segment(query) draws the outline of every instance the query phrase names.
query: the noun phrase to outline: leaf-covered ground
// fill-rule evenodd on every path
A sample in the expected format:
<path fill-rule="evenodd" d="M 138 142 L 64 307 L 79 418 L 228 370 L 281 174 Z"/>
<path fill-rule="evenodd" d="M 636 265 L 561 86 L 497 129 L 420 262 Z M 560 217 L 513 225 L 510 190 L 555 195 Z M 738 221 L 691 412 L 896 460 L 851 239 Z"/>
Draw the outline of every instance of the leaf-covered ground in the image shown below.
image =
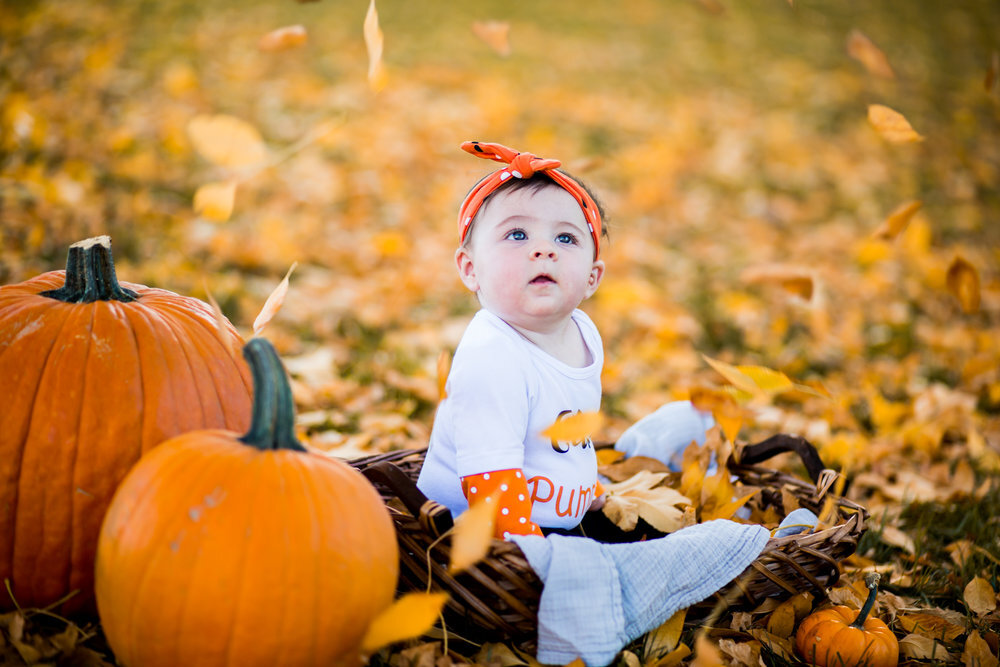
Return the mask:
<path fill-rule="evenodd" d="M 605 283 L 585 308 L 599 324 L 606 344 L 604 440 L 672 398 L 725 383 L 704 358 L 773 369 L 826 392 L 773 395 L 745 403 L 740 441 L 753 441 L 777 432 L 801 433 L 854 479 L 849 495 L 872 511 L 871 527 L 843 582 L 861 586 L 856 569 L 878 567 L 886 592 L 880 614 L 907 643 L 905 658 L 997 665 L 1000 575 L 1000 106 L 1000 13 L 990 0 L 828 3 L 817 0 L 631 0 L 617 3 L 377 2 L 383 45 L 381 60 L 370 60 L 363 32 L 367 1 L 74 2 L 50 0 L 0 5 L 0 284 L 14 283 L 63 264 L 68 244 L 96 234 L 111 234 L 120 278 L 219 301 L 225 314 L 248 336 L 264 301 L 295 261 L 286 301 L 266 328 L 293 373 L 301 428 L 312 446 L 346 457 L 426 442 L 436 400 L 438 356 L 453 349 L 475 306 L 452 269 L 457 204 L 486 167 L 457 150 L 461 140 L 482 138 L 557 158 L 600 193 L 611 218 Z M 242 120 L 260 136 L 262 164 L 226 167 L 197 147 L 193 118 L 220 114 Z M 775 617 L 730 618 L 723 659 L 754 665 L 761 641 L 748 630 Z M 210 183 L 236 184 L 232 212 L 195 214 L 195 192 Z M 431 664 L 440 641 L 381 656 L 397 665 Z M 12 616 L 0 624 L 0 651 L 28 637 Z M 306 35 L 276 44 L 260 43 L 274 29 L 301 24 Z M 900 113 L 905 133 L 890 133 L 880 107 Z"/>

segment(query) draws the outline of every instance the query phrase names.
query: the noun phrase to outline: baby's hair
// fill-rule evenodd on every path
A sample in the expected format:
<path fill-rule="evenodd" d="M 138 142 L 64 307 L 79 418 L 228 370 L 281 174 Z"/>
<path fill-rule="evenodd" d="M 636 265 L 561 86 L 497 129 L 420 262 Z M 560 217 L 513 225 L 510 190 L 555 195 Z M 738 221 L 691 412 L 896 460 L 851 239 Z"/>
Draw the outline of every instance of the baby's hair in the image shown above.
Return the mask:
<path fill-rule="evenodd" d="M 560 188 L 562 187 L 557 183 L 542 170 L 525 179 L 517 178 L 510 178 L 499 186 L 486 197 L 469 226 L 468 232 L 461 245 L 465 246 L 469 244 L 475 224 L 494 196 L 501 192 L 514 192 L 520 190 L 525 190 L 529 192 L 536 192 L 541 189 L 550 186 Z M 609 239 L 608 225 L 604 207 L 601 202 L 589 186 L 578 178 L 563 170 L 558 170 L 575 181 L 590 195 L 596 205 L 602 222 L 601 229 L 601 237 Z M 490 176 L 488 174 L 470 188 L 470 193 L 483 181 Z"/>

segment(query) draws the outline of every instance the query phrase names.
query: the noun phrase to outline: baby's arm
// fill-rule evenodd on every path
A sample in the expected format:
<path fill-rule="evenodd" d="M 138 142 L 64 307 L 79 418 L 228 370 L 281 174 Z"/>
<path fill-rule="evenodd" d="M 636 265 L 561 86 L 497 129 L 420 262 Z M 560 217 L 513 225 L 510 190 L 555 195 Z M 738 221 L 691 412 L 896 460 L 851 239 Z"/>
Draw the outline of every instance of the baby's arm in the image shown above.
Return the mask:
<path fill-rule="evenodd" d="M 462 488 L 470 506 L 495 498 L 494 502 L 498 503 L 495 528 L 495 538 L 504 539 L 510 534 L 541 535 L 541 531 L 537 524 L 531 521 L 531 512 L 532 506 L 526 478 L 521 469 L 506 469 L 462 477 Z"/>

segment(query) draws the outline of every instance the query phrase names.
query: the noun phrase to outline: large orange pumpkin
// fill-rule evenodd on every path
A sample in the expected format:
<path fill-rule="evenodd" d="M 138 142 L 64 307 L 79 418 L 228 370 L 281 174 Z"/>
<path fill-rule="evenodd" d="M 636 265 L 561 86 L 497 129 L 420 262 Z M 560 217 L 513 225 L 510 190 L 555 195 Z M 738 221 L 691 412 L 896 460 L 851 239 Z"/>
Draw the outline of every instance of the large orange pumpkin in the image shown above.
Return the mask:
<path fill-rule="evenodd" d="M 360 473 L 342 461 L 305 451 L 295 438 L 293 404 L 285 372 L 271 344 L 256 337 L 243 348 L 255 378 L 252 426 L 245 435 L 219 430 L 194 431 L 171 439 L 144 456 L 124 480 L 110 505 L 100 536 L 96 572 L 96 594 L 101 621 L 107 640 L 121 664 L 146 666 L 271 665 L 359 666 L 361 641 L 372 619 L 392 603 L 398 570 L 398 554 L 392 520 L 378 493 Z"/>
<path fill-rule="evenodd" d="M 210 427 L 243 429 L 250 423 L 251 379 L 245 362 L 229 351 L 243 345 L 235 328 L 220 331 L 211 307 L 195 298 L 116 280 L 108 236 L 81 241 L 70 248 L 66 271 L 52 271 L 18 284 L 0 287 L 0 581 L 10 578 L 15 599 L 22 607 L 45 606 L 77 590 L 62 608 L 64 613 L 93 608 L 93 569 L 100 523 L 117 485 L 143 453 L 169 437 L 188 430 Z M 0 610 L 13 605 L 5 591 L 0 597 Z"/>
<path fill-rule="evenodd" d="M 859 612 L 841 604 L 819 610 L 804 619 L 798 628 L 795 639 L 796 650 L 806 663 L 820 667 L 894 667 L 898 662 L 899 643 L 893 633 L 882 620 L 870 615 L 876 599 L 879 577 L 878 573 L 870 573 L 864 578 L 870 594 Z"/>

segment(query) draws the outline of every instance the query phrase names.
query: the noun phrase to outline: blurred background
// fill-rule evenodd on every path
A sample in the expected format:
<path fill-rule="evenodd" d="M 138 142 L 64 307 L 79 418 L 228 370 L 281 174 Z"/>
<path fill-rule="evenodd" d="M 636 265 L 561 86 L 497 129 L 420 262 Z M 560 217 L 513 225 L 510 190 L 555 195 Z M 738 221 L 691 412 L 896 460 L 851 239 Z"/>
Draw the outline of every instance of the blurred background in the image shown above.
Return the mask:
<path fill-rule="evenodd" d="M 0 283 L 9 284 L 64 265 L 68 244 L 96 234 L 111 234 L 120 279 L 219 301 L 224 312 L 246 335 L 264 300 L 295 261 L 286 303 L 267 329 L 296 379 L 301 428 L 314 446 L 347 455 L 425 442 L 438 396 L 438 359 L 452 350 L 476 306 L 453 270 L 457 207 L 469 187 L 492 167 L 458 150 L 463 139 L 493 141 L 554 158 L 596 190 L 609 212 L 606 282 L 585 306 L 606 338 L 605 437 L 614 438 L 630 422 L 696 387 L 722 384 L 703 356 L 780 370 L 823 395 L 776 396 L 748 404 L 743 438 L 782 431 L 805 434 L 831 461 L 883 476 L 896 474 L 900 457 L 932 485 L 965 458 L 984 476 L 1000 470 L 1000 81 L 1000 8 L 994 0 L 843 0 L 632 0 L 617 2 L 377 2 L 384 41 L 380 77 L 372 86 L 363 27 L 369 2 L 99 1 L 4 2 L 0 10 Z M 266 159 L 252 168 L 219 167 L 195 149 L 191 119 L 219 113 L 239 119 L 258 131 Z M 193 199 L 200 186 L 229 178 L 238 182 L 232 213 L 220 221 L 195 212 Z M 903 115 L 921 140 L 893 142 L 868 119 L 869 105 L 885 105 Z M 308 39 L 285 49 L 261 48 L 262 37 L 290 24 L 302 26 Z"/>

